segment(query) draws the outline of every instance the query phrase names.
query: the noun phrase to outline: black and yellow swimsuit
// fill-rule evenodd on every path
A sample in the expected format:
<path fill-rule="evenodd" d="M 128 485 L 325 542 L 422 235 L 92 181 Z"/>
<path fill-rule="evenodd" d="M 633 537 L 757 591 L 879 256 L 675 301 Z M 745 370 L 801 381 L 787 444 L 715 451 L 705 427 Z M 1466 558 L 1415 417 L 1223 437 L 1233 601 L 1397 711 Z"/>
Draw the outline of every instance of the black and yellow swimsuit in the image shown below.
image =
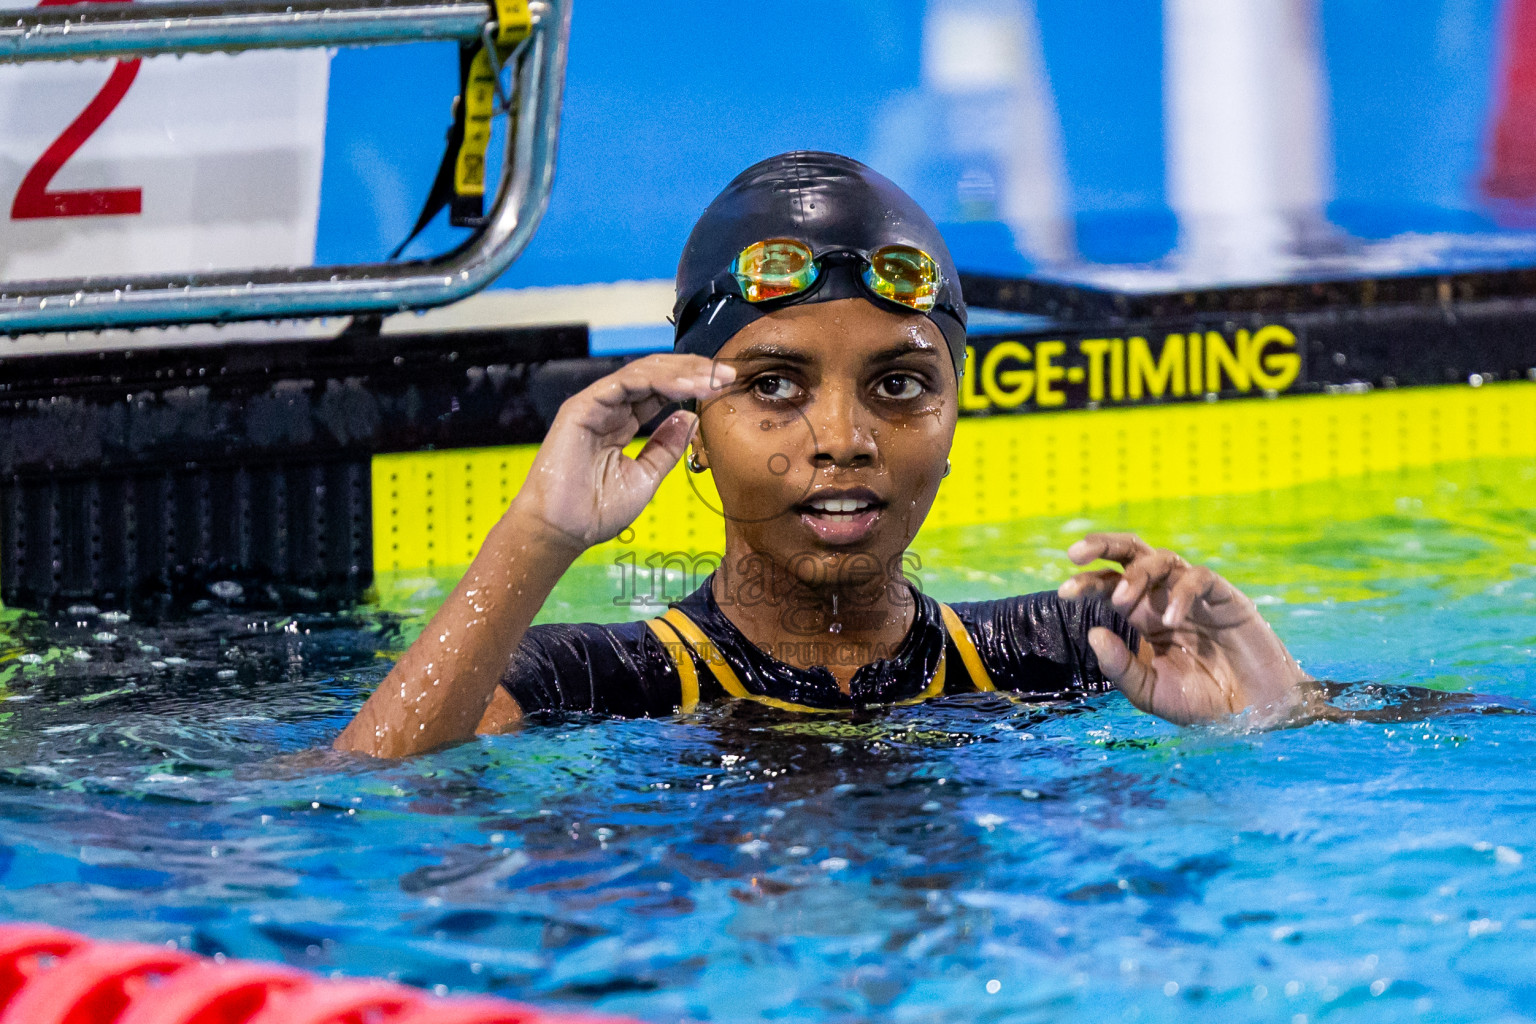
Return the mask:
<path fill-rule="evenodd" d="M 610 624 L 548 624 L 529 628 L 501 681 L 525 712 L 568 709 L 632 717 L 662 716 L 725 700 L 750 701 L 790 711 L 827 712 L 914 702 L 941 695 L 996 689 L 1043 697 L 1108 689 L 1086 638 L 1095 625 L 1113 629 L 1135 649 L 1137 637 L 1128 623 L 1101 600 L 1062 601 L 1052 592 L 948 606 L 915 592 L 915 621 L 892 655 L 863 665 L 853 676 L 849 693 L 843 693 L 831 673 L 822 668 L 799 669 L 754 646 L 721 611 L 709 581 L 656 620 Z"/>

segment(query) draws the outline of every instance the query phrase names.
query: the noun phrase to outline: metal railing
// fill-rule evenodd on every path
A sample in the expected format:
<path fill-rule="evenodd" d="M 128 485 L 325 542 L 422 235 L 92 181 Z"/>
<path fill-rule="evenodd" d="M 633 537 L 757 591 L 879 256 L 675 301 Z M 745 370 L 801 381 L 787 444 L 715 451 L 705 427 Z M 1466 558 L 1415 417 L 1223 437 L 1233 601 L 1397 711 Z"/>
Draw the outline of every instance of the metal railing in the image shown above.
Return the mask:
<path fill-rule="evenodd" d="M 534 0 L 532 33 L 513 69 L 515 114 L 509 127 L 496 197 L 483 226 L 459 248 L 433 259 L 408 262 L 0 283 L 0 333 L 6 334 L 385 313 L 445 305 L 481 290 L 509 267 L 526 246 L 546 208 L 552 183 L 569 31 L 570 0 Z M 237 0 L 225 3 L 97 3 L 37 8 L 7 14 L 0 25 L 0 63 L 132 57 L 171 53 L 394 43 L 425 40 L 479 40 L 494 15 L 489 3 L 458 0 Z"/>

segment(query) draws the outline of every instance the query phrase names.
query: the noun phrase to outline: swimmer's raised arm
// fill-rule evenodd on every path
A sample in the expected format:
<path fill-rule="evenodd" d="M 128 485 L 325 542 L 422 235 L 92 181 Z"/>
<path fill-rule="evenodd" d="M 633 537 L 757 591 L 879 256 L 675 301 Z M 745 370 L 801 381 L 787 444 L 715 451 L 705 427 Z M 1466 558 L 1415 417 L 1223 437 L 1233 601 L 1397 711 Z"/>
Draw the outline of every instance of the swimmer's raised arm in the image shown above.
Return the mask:
<path fill-rule="evenodd" d="M 1213 722 L 1247 710 L 1257 712 L 1264 724 L 1291 724 L 1327 715 L 1322 687 L 1300 667 L 1248 597 L 1208 567 L 1191 565 L 1172 551 L 1155 549 L 1133 533 L 1093 533 L 1069 547 L 1068 556 L 1080 566 L 1102 558 L 1119 563 L 1123 568 L 1081 572 L 1062 584 L 1058 592 L 1065 600 L 1096 593 L 1102 595 L 1139 631 L 1143 641 L 1135 653 L 1111 629 L 1095 628 L 1087 635 L 1103 672 L 1136 707 L 1178 724 Z"/>
<path fill-rule="evenodd" d="M 669 403 L 707 398 L 736 378 L 734 369 L 701 356 L 666 354 L 643 357 L 588 387 L 563 403 L 517 496 L 489 535 L 467 572 L 418 638 L 335 741 L 336 748 L 385 757 L 403 757 L 470 738 L 483 717 L 502 727 L 520 718 L 520 708 L 498 685 L 513 650 L 557 581 L 584 549 L 614 537 L 637 517 L 685 450 L 697 422 L 694 413 L 677 411 L 661 423 L 636 458 L 627 457 L 622 448 Z"/>

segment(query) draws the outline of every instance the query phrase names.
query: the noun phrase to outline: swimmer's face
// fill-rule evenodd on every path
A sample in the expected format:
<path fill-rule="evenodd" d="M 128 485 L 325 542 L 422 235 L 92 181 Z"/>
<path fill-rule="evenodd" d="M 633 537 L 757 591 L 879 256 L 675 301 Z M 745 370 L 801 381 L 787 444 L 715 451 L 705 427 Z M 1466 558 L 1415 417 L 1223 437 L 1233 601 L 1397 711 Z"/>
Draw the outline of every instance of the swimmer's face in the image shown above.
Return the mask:
<path fill-rule="evenodd" d="M 723 347 L 716 358 L 735 366 L 737 376 L 727 393 L 701 407 L 697 455 L 712 472 L 726 518 L 728 558 L 753 554 L 770 560 L 812 586 L 833 586 L 895 569 L 932 505 L 946 466 L 956 422 L 958 383 L 943 333 L 924 316 L 894 312 L 857 298 L 786 307 L 747 326 Z"/>

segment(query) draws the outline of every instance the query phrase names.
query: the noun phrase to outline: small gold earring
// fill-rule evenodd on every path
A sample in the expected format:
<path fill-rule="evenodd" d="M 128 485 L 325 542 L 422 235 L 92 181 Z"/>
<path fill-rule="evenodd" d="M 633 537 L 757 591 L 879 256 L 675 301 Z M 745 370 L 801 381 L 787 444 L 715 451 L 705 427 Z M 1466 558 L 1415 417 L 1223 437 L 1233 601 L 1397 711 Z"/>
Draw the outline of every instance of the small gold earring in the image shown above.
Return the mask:
<path fill-rule="evenodd" d="M 944 472 L 942 477 L 948 477 L 952 470 L 952 464 L 950 460 L 946 458 L 946 463 Z"/>
<path fill-rule="evenodd" d="M 698 459 L 698 454 L 696 450 L 691 450 L 687 459 L 687 466 L 690 471 L 696 474 L 704 472 L 706 468 Z"/>

